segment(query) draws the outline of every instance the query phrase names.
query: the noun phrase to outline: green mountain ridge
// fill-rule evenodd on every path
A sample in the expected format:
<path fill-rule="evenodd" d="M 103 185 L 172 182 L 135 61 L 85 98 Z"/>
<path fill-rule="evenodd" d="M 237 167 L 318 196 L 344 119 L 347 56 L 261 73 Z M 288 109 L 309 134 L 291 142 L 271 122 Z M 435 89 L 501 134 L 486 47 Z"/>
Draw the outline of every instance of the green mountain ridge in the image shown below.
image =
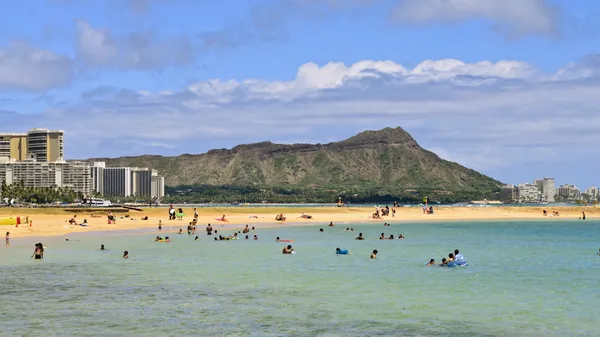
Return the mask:
<path fill-rule="evenodd" d="M 94 158 L 86 161 L 105 161 L 108 167 L 146 167 L 158 170 L 159 174 L 163 175 L 167 186 L 191 185 L 288 187 L 293 188 L 369 189 L 379 187 L 392 191 L 417 189 L 451 191 L 489 191 L 498 190 L 502 183 L 459 164 L 442 159 L 434 153 L 421 148 L 409 133 L 399 127 L 372 131 L 365 131 L 345 140 L 326 144 L 275 144 L 268 141 L 258 143 L 238 145 L 230 149 L 211 150 L 203 154 L 186 154 L 170 157 L 155 155 L 113 158 Z"/>

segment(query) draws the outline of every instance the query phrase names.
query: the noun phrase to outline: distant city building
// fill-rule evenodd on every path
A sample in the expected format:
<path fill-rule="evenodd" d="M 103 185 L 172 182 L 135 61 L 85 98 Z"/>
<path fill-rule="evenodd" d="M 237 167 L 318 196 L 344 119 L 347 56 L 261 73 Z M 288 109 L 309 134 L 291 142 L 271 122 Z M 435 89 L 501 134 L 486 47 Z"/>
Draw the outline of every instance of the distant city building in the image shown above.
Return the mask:
<path fill-rule="evenodd" d="M 599 196 L 599 191 L 597 187 L 591 186 L 593 187 L 589 187 L 585 192 L 589 197 L 590 201 L 597 201 Z"/>
<path fill-rule="evenodd" d="M 7 158 L 10 160 L 21 161 L 33 158 L 38 162 L 62 161 L 64 157 L 64 152 L 63 143 L 64 131 L 60 130 L 37 129 L 33 129 L 25 133 L 0 133 L 0 158 Z"/>
<path fill-rule="evenodd" d="M 539 202 L 540 200 L 541 191 L 539 189 L 537 185 L 531 184 L 525 183 L 527 184 L 519 184 L 518 187 L 518 200 L 522 202 L 529 202 L 527 203 Z"/>
<path fill-rule="evenodd" d="M 554 178 L 545 177 L 542 179 L 538 179 L 534 180 L 533 184 L 536 185 L 538 189 L 541 193 L 540 195 L 541 199 L 538 201 L 545 202 L 554 202 L 556 193 L 555 188 L 555 182 Z"/>
<path fill-rule="evenodd" d="M 574 185 L 564 184 L 566 185 L 562 185 L 558 188 L 558 192 L 557 194 L 560 200 L 563 201 L 570 201 L 575 200 L 579 198 L 580 192 L 578 188 Z"/>
<path fill-rule="evenodd" d="M 90 175 L 90 169 L 88 163 L 77 161 L 71 161 L 39 162 L 34 159 L 22 161 L 12 161 L 4 159 L 0 163 L 0 181 L 4 181 L 8 185 L 21 182 L 28 187 L 51 188 L 59 188 L 57 187 L 69 188 L 76 192 L 87 195 L 92 191 L 92 181 Z"/>
<path fill-rule="evenodd" d="M 91 168 L 90 167 L 91 173 L 91 178 L 93 183 L 92 188 L 93 192 L 102 195 L 104 195 L 104 173 L 105 163 L 103 162 L 94 162 Z"/>
<path fill-rule="evenodd" d="M 23 133 L 0 133 L 0 158 L 5 158 L 9 160 L 17 160 L 15 161 L 25 160 L 27 157 L 27 134 Z"/>
<path fill-rule="evenodd" d="M 33 129 L 27 132 L 27 156 L 32 156 L 39 162 L 49 162 L 63 160 L 64 156 L 64 149 L 63 145 L 64 131 L 60 130 L 37 129 Z"/>
<path fill-rule="evenodd" d="M 146 168 L 128 167 L 106 167 L 104 162 L 95 162 L 90 169 L 94 184 L 94 192 L 102 195 L 120 197 L 128 197 L 132 196 L 152 198 L 160 198 L 164 197 L 164 177 L 158 175 L 157 171 Z"/>
<path fill-rule="evenodd" d="M 115 196 L 128 197 L 132 195 L 131 172 L 131 168 L 124 167 L 122 168 L 104 168 L 103 195 L 110 196 Z"/>

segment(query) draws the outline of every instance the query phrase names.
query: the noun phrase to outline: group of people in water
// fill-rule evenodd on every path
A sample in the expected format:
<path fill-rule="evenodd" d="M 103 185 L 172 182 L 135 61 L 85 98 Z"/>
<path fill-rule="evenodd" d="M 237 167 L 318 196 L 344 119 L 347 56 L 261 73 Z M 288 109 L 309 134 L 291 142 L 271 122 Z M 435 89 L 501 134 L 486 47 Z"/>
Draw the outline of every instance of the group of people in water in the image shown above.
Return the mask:
<path fill-rule="evenodd" d="M 466 260 L 462 254 L 460 254 L 459 250 L 455 249 L 453 253 L 449 253 L 447 258 L 442 258 L 442 260 L 440 264 L 436 263 L 435 259 L 431 258 L 428 264 L 427 262 L 427 266 L 433 266 L 437 265 L 442 266 L 466 266 L 467 264 Z"/>

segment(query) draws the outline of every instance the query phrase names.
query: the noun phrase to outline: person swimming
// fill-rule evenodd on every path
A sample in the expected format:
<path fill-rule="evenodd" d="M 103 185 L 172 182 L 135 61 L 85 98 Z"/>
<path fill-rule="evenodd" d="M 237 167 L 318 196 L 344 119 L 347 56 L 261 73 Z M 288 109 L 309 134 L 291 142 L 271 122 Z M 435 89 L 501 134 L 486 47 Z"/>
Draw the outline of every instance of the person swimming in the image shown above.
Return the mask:
<path fill-rule="evenodd" d="M 453 253 L 449 253 L 448 256 L 448 262 L 452 262 L 455 261 L 455 257 Z"/>
<path fill-rule="evenodd" d="M 460 253 L 458 249 L 455 249 L 454 252 L 455 261 L 459 261 L 464 260 L 464 256 L 461 254 Z"/>
<path fill-rule="evenodd" d="M 320 232 L 324 232 L 324 229 L 322 228 L 319 229 Z"/>
<path fill-rule="evenodd" d="M 405 237 L 401 234 L 399 234 L 398 237 L 398 239 L 404 239 Z"/>
<path fill-rule="evenodd" d="M 293 251 L 294 253 L 294 251 L 291 245 L 287 245 L 287 246 L 283 248 L 282 253 L 283 254 L 292 254 Z"/>
<path fill-rule="evenodd" d="M 370 259 L 375 259 L 377 258 L 378 250 L 373 250 L 372 255 L 371 253 Z"/>
<path fill-rule="evenodd" d="M 258 240 L 258 236 L 256 235 L 254 235 L 253 240 Z"/>
<path fill-rule="evenodd" d="M 435 265 L 436 261 L 435 263 L 435 259 L 431 258 L 433 259 L 430 259 L 429 263 L 425 264 L 428 266 L 432 266 Z"/>
<path fill-rule="evenodd" d="M 389 240 L 394 240 L 394 235 L 390 235 L 388 239 Z"/>
<path fill-rule="evenodd" d="M 329 222 L 331 223 L 327 226 L 332 227 L 336 226 L 332 223 L 334 222 Z"/>
<path fill-rule="evenodd" d="M 337 248 L 336 249 L 336 254 L 339 255 L 347 255 L 349 254 L 348 250 L 344 249 L 340 249 L 339 247 Z"/>
<path fill-rule="evenodd" d="M 280 242 L 280 237 L 277 237 L 276 240 L 276 242 Z"/>
<path fill-rule="evenodd" d="M 199 237 L 197 236 L 196 235 L 194 240 L 196 241 L 199 240 Z"/>
<path fill-rule="evenodd" d="M 364 236 L 363 238 L 363 233 L 359 233 L 359 235 L 357 238 L 356 236 L 356 240 L 365 240 Z"/>
<path fill-rule="evenodd" d="M 171 242 L 169 237 L 167 237 L 169 236 L 165 237 L 164 242 Z"/>
<path fill-rule="evenodd" d="M 102 244 L 100 248 L 101 251 L 105 251 L 105 246 Z"/>
<path fill-rule="evenodd" d="M 385 240 L 386 238 L 385 239 L 385 234 L 383 233 L 382 232 L 379 239 L 381 240 Z"/>
<path fill-rule="evenodd" d="M 442 261 L 443 262 L 439 265 L 442 266 L 447 265 L 447 261 L 448 262 L 446 258 L 443 258 Z"/>
<path fill-rule="evenodd" d="M 124 251 L 123 256 L 123 258 L 127 259 L 128 257 L 128 251 Z"/>

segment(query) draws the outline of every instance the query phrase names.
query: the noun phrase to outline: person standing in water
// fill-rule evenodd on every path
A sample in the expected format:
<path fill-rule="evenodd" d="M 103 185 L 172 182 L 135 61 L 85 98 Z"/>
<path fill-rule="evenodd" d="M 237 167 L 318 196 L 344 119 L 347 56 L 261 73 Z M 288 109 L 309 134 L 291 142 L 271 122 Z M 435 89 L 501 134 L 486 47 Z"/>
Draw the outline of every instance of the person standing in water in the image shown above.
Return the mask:
<path fill-rule="evenodd" d="M 100 248 L 101 251 L 105 251 L 105 246 L 102 244 Z"/>
<path fill-rule="evenodd" d="M 158 225 L 158 230 L 161 231 L 162 231 L 162 223 L 160 219 Z"/>
<path fill-rule="evenodd" d="M 372 255 L 371 253 L 370 259 L 377 259 L 378 250 L 377 252 L 377 250 L 373 250 Z"/>
<path fill-rule="evenodd" d="M 123 258 L 127 259 L 128 257 L 128 251 L 124 251 Z"/>
<path fill-rule="evenodd" d="M 5 240 L 5 244 L 7 247 L 10 246 L 10 232 L 7 231 L 6 233 Z"/>
<path fill-rule="evenodd" d="M 41 243 L 36 243 L 34 253 L 33 252 L 32 258 L 37 259 L 43 259 L 44 250 L 43 248 L 43 244 Z"/>

